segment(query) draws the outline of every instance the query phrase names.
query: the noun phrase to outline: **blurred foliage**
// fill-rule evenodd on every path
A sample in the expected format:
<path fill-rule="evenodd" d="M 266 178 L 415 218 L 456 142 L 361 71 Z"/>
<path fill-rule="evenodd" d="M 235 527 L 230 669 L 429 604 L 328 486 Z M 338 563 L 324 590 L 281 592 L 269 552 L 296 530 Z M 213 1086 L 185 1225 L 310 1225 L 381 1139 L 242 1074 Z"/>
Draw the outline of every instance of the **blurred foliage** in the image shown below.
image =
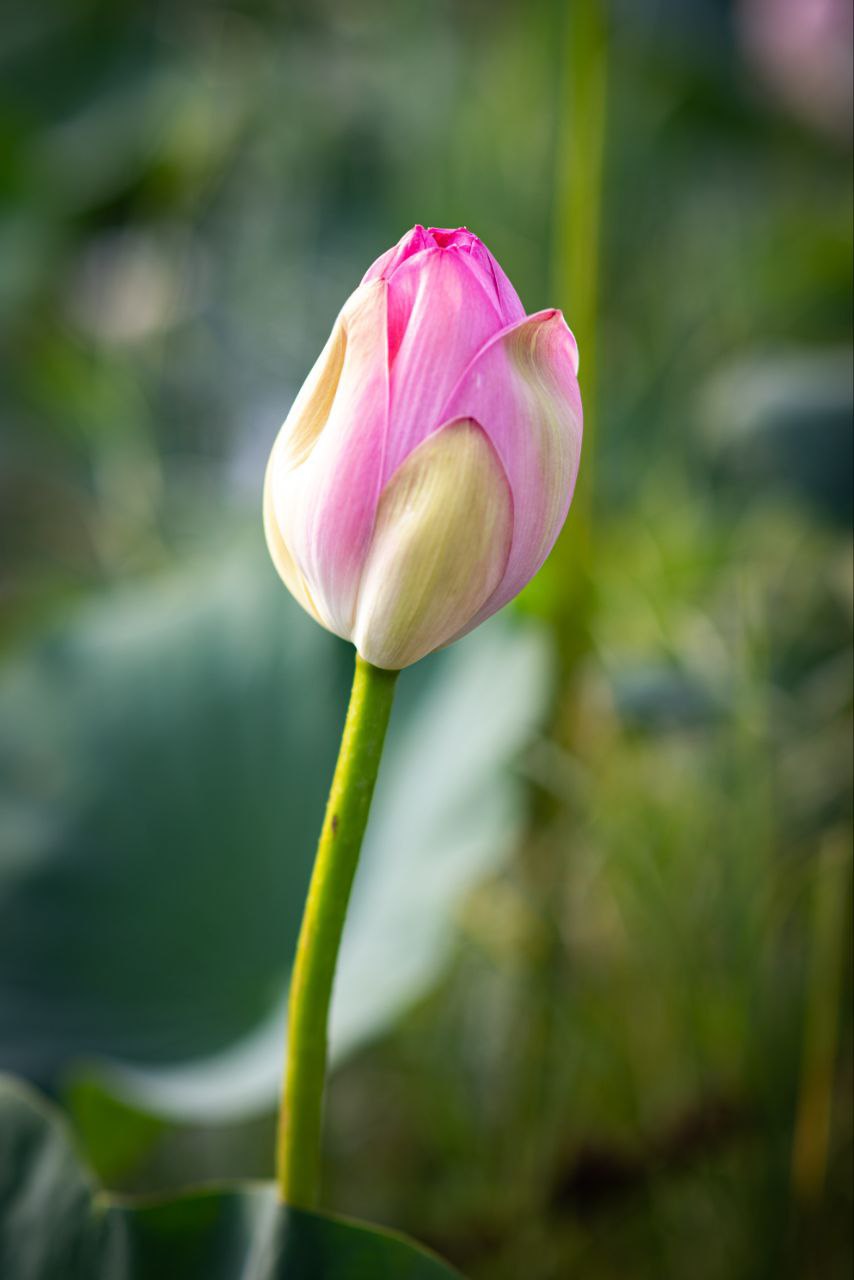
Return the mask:
<path fill-rule="evenodd" d="M 437 905 L 453 954 L 415 1005 L 400 1003 L 332 1078 L 326 1204 L 408 1230 L 476 1278 L 845 1277 L 851 1261 L 851 262 L 850 136 L 819 125 L 743 37 L 749 0 L 601 4 L 607 69 L 600 221 L 578 175 L 595 173 L 577 45 L 591 0 L 451 3 L 185 3 L 141 9 L 86 0 L 51 0 L 6 15 L 0 61 L 0 264 L 3 769 L 16 798 L 1 814 L 0 883 L 20 886 L 0 903 L 4 957 L 18 937 L 28 965 L 3 962 L 5 1043 L 39 1041 L 44 1053 L 3 1059 L 61 1091 L 88 1155 L 113 1186 L 141 1189 L 270 1171 L 271 1116 L 162 1122 L 59 1045 L 124 1050 L 162 1036 L 175 1056 L 221 1049 L 264 1017 L 290 964 L 288 923 L 300 904 L 273 863 L 265 891 L 248 878 L 239 848 L 269 847 L 284 823 L 304 877 L 343 705 L 347 655 L 270 590 L 249 607 L 263 553 L 254 522 L 266 453 L 290 400 L 366 263 L 414 222 L 472 226 L 503 262 L 529 310 L 556 304 L 582 323 L 582 390 L 597 405 L 596 451 L 584 453 L 589 523 L 571 514 L 560 552 L 523 597 L 557 652 L 574 656 L 536 733 L 527 724 L 502 755 L 471 741 L 493 793 L 514 749 L 529 801 L 512 860 L 482 858 Z M 85 813 L 122 838 L 88 894 L 93 845 L 57 841 L 57 796 L 66 821 Z M 222 833 L 205 896 L 179 911 L 181 886 L 206 866 L 195 795 Z M 443 792 L 460 768 L 458 721 L 445 749 L 435 724 L 421 786 Z M 584 246 L 567 243 L 570 225 L 599 223 L 599 273 L 591 286 Z M 424 820 L 420 859 L 439 862 L 457 825 Z M 238 723 L 245 738 L 241 805 L 222 740 Z M 168 954 L 146 956 L 165 899 L 177 925 Z M 93 1034 L 93 995 L 114 984 L 114 1019 Z M 121 1002 L 125 982 L 142 998 L 155 960 L 162 974 L 143 1013 Z M 70 659 L 96 615 L 111 641 L 92 642 L 84 669 Z M 223 585 L 216 608 L 193 605 L 216 562 Z M 172 863 L 167 883 L 145 881 L 147 849 Z M 32 1001 L 34 956 L 56 997 L 49 1006 Z M 417 732 L 418 669 L 399 730 Z M 588 586 L 579 618 L 572 575 L 583 560 Z M 393 866 L 397 841 L 383 830 L 378 858 Z M 96 908 L 112 884 L 126 905 Z M 401 769 L 388 794 L 411 796 Z"/>

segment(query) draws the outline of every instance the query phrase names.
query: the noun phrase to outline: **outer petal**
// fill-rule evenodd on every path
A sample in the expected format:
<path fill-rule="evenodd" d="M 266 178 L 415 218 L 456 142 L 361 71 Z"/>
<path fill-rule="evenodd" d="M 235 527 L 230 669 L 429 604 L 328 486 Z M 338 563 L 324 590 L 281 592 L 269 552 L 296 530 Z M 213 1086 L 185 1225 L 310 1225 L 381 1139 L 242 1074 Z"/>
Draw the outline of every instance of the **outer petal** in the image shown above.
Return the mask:
<path fill-rule="evenodd" d="M 501 461 L 509 481 L 514 507 L 514 526 L 511 550 L 501 582 L 459 635 L 477 625 L 513 598 L 538 570 L 551 549 L 567 515 L 577 475 L 581 448 L 583 413 L 576 376 L 578 359 L 576 343 L 559 310 L 537 313 L 497 335 L 475 357 L 447 401 L 443 417 L 449 420 L 470 416 L 481 423 Z"/>
<path fill-rule="evenodd" d="M 357 288 L 338 317 L 332 336 L 296 400 L 276 442 L 269 466 L 269 492 L 275 526 L 295 569 L 286 566 L 282 548 L 268 535 L 271 552 L 282 576 L 299 600 L 328 628 L 345 637 L 350 638 L 362 564 L 370 539 L 379 493 L 388 420 L 388 378 L 386 354 L 386 281 L 379 280 Z M 293 589 L 292 580 L 301 584 L 301 592 Z"/>
<path fill-rule="evenodd" d="M 275 443 L 265 477 L 263 499 L 263 520 L 265 536 L 269 553 L 280 576 L 288 589 L 300 605 L 317 621 L 324 625 L 324 620 L 319 614 L 304 580 L 281 534 L 275 515 L 272 494 L 271 475 L 274 469 L 274 461 L 282 436 L 280 435 Z"/>
<path fill-rule="evenodd" d="M 494 591 L 504 574 L 512 535 L 512 502 L 505 474 L 491 444 L 477 423 L 466 420 L 449 424 L 415 449 L 392 477 L 384 491 L 377 512 L 376 528 L 364 570 L 353 639 L 361 655 L 375 665 L 395 670 L 407 666 L 442 645 L 463 628 Z"/>
<path fill-rule="evenodd" d="M 454 249 L 434 250 L 413 255 L 398 268 L 389 282 L 388 335 L 390 366 L 390 433 L 384 469 L 384 482 L 422 440 L 451 415 L 442 412 L 448 396 L 471 360 L 485 343 L 503 327 L 497 305 L 475 277 L 466 257 Z"/>

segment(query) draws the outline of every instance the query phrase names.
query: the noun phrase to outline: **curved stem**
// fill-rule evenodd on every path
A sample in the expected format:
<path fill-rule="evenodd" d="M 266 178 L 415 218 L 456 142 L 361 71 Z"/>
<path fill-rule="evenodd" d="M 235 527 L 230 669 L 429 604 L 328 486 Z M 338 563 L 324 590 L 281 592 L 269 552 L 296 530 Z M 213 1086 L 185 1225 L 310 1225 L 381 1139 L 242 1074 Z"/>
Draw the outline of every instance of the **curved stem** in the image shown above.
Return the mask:
<path fill-rule="evenodd" d="M 289 995 L 287 1054 L 279 1123 L 277 1158 L 277 1181 L 280 1200 L 296 1207 L 315 1208 L 319 1197 L 322 1114 L 327 1052 L 327 1020 L 339 945 L 378 770 L 398 673 L 377 668 L 357 656 L 354 680 L 338 758 L 320 838 L 299 936 Z"/>

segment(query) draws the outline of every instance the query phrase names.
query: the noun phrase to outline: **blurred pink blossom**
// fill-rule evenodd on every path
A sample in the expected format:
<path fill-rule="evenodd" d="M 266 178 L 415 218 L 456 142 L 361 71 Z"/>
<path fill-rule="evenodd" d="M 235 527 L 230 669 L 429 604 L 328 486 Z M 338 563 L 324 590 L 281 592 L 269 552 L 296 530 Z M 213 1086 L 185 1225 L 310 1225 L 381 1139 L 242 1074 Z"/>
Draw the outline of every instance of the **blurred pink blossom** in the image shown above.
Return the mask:
<path fill-rule="evenodd" d="M 852 136 L 852 83 L 854 79 L 854 9 L 850 0 L 742 0 L 738 16 L 740 33 L 746 52 L 766 83 L 797 115 L 825 131 L 844 138 Z"/>

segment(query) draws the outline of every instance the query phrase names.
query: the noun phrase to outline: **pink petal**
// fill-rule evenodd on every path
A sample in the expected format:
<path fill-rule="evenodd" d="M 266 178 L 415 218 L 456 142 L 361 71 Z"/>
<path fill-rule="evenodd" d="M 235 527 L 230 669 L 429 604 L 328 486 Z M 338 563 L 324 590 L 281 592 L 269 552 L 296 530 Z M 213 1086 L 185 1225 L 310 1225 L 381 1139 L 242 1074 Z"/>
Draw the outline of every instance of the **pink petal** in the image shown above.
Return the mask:
<path fill-rule="evenodd" d="M 388 374 L 386 358 L 387 283 L 380 279 L 358 288 L 341 311 L 332 335 L 286 421 L 271 457 L 270 493 L 277 524 L 319 616 L 330 629 L 348 638 L 352 627 L 361 569 L 370 539 L 379 495 L 388 420 Z"/>
<path fill-rule="evenodd" d="M 552 309 L 532 316 L 494 336 L 472 361 L 444 406 L 442 421 L 465 417 L 476 420 L 487 433 L 507 474 L 514 505 L 514 528 L 509 560 L 500 584 L 460 635 L 490 616 L 520 591 L 542 565 L 566 519 L 577 475 L 581 447 L 583 414 L 576 374 L 578 357 L 576 343 L 560 312 Z"/>
<path fill-rule="evenodd" d="M 421 251 L 398 267 L 389 283 L 388 339 L 391 368 L 390 378 L 389 441 L 383 476 L 386 480 L 414 448 L 449 415 L 442 412 L 448 396 L 471 360 L 490 338 L 503 327 L 500 312 L 465 255 L 453 249 Z"/>
<path fill-rule="evenodd" d="M 397 243 L 375 260 L 363 277 L 362 284 L 380 278 L 388 279 L 402 262 L 422 250 L 435 247 L 435 243 L 420 223 L 406 233 Z"/>
<path fill-rule="evenodd" d="M 433 227 L 426 229 L 419 224 L 406 233 L 399 242 L 376 260 L 363 277 L 363 283 L 378 278 L 390 279 L 402 264 L 419 253 L 431 250 L 453 249 L 466 259 L 473 272 L 479 279 L 491 300 L 495 302 L 503 325 L 508 325 L 522 319 L 525 313 L 516 291 L 497 261 L 477 235 L 465 228 L 446 229 Z"/>
<path fill-rule="evenodd" d="M 512 324 L 524 318 L 525 311 L 515 289 L 495 258 L 482 241 L 466 228 L 448 229 L 430 228 L 427 234 L 431 236 L 436 244 L 442 247 L 453 247 L 470 256 L 471 262 L 477 264 L 495 295 L 504 325 Z"/>

